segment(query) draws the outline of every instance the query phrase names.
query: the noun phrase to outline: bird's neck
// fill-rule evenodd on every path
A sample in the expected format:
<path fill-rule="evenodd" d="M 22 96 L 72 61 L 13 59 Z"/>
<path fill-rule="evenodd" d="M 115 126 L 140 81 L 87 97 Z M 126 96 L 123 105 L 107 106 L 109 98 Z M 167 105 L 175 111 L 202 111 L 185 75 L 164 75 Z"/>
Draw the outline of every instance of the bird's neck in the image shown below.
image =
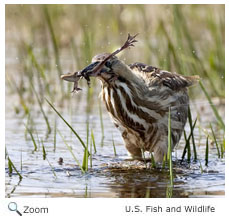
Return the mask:
<path fill-rule="evenodd" d="M 139 84 L 141 82 L 143 82 L 139 78 L 130 68 L 130 67 L 120 60 L 117 61 L 117 62 L 112 65 L 112 69 L 115 73 L 116 74 L 121 77 L 130 82 L 130 83 L 134 82 L 132 83 Z"/>

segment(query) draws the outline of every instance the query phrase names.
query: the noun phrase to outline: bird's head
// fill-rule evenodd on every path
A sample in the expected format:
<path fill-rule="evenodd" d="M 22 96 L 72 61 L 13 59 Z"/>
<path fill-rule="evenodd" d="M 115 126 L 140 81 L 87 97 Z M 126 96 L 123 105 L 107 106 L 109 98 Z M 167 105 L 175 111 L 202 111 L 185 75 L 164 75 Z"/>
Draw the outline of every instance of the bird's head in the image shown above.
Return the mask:
<path fill-rule="evenodd" d="M 74 85 L 73 92 L 76 91 L 80 90 L 80 88 L 78 88 L 78 83 L 79 79 L 83 77 L 84 78 L 88 81 L 88 85 L 90 82 L 90 77 L 98 77 L 100 80 L 105 81 L 111 81 L 111 78 L 118 77 L 122 77 L 128 79 L 128 78 L 132 79 L 132 74 L 129 69 L 127 65 L 126 65 L 115 56 L 123 50 L 129 47 L 134 46 L 134 43 L 137 42 L 135 39 L 138 34 L 131 36 L 129 33 L 126 41 L 123 45 L 112 53 L 111 54 L 107 53 L 99 54 L 94 57 L 93 56 L 92 63 L 86 67 L 82 70 L 78 72 L 69 73 L 61 76 L 62 79 L 70 82 L 74 82 Z"/>
<path fill-rule="evenodd" d="M 111 55 L 108 53 L 104 53 L 96 55 L 92 58 L 92 62 L 87 66 L 83 69 L 77 72 L 68 73 L 61 76 L 62 79 L 71 82 L 76 82 L 82 77 L 83 77 L 87 80 L 90 81 L 90 77 L 96 77 L 103 81 L 107 81 L 108 80 L 116 75 L 115 70 L 121 61 L 115 56 L 113 56 L 109 57 Z M 110 59 L 105 60 L 108 56 L 109 58 Z M 101 62 L 106 61 L 103 63 Z"/>
<path fill-rule="evenodd" d="M 107 53 L 101 53 L 103 54 L 99 54 L 93 57 L 92 60 L 91 64 L 90 64 L 80 71 L 79 74 L 80 75 L 86 78 L 89 77 L 97 77 L 102 80 L 106 80 L 114 76 L 115 74 L 114 68 L 112 68 L 120 62 L 116 56 L 113 56 L 107 60 L 104 64 L 100 64 L 111 54 Z"/>

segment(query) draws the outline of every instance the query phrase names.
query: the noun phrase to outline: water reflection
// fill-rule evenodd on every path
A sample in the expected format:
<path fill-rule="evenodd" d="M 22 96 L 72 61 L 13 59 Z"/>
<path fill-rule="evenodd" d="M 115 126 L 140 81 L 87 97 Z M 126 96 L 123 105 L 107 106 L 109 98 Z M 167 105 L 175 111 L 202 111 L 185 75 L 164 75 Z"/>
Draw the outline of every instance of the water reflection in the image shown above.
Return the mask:
<path fill-rule="evenodd" d="M 90 128 L 93 128 L 95 139 L 97 152 L 92 157 L 92 166 L 86 174 L 82 174 L 64 143 L 61 137 L 57 133 L 54 149 L 54 137 L 53 133 L 45 140 L 45 132 L 46 127 L 45 123 L 39 115 L 34 116 L 33 120 L 36 124 L 36 130 L 39 138 L 44 138 L 44 144 L 48 160 L 43 160 L 42 145 L 38 146 L 38 151 L 33 151 L 34 148 L 31 139 L 25 137 L 25 131 L 23 127 L 24 117 L 16 116 L 12 111 L 8 110 L 6 114 L 6 147 L 11 159 L 23 177 L 20 183 L 16 174 L 8 175 L 8 168 L 6 160 L 6 197 L 120 197 L 127 198 L 131 197 L 136 198 L 155 197 L 162 198 L 166 197 L 168 193 L 169 175 L 168 170 L 156 169 L 150 169 L 150 163 L 144 164 L 144 162 L 134 161 L 129 160 L 120 135 L 114 127 L 106 113 L 103 114 L 104 132 L 103 145 L 101 145 L 101 130 L 99 114 L 93 114 L 89 117 L 81 112 L 79 114 L 67 116 L 68 112 L 62 111 L 66 119 L 70 120 L 74 128 L 81 136 L 84 141 L 86 141 L 86 120 L 90 119 Z M 174 169 L 174 187 L 172 190 L 172 197 L 203 197 L 224 196 L 225 171 L 224 173 L 225 164 L 224 159 L 218 159 L 216 148 L 210 144 L 209 167 L 204 166 L 205 142 L 197 130 L 195 134 L 199 143 L 197 147 L 199 161 L 188 164 L 185 160 L 181 165 L 178 159 L 181 159 L 184 143 L 183 139 L 175 151 L 173 159 Z M 56 123 L 57 130 L 61 131 L 70 146 L 81 163 L 84 155 L 81 146 L 63 122 L 55 117 L 53 113 L 49 114 L 50 123 Z M 112 135 L 113 135 L 117 156 L 114 155 L 113 142 Z M 56 177 L 53 175 L 52 168 L 55 170 Z M 200 163 L 203 167 L 203 172 L 200 168 Z"/>

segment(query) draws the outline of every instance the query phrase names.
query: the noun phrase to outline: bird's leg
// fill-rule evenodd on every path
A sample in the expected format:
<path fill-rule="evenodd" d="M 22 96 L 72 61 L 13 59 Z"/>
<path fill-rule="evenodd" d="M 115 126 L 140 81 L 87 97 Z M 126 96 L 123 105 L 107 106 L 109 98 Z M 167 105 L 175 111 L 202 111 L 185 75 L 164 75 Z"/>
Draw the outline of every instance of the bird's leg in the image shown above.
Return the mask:
<path fill-rule="evenodd" d="M 136 40 L 135 39 L 138 34 L 137 34 L 133 36 L 132 37 L 129 33 L 128 36 L 128 37 L 126 41 L 123 46 L 116 50 L 108 56 L 99 64 L 95 67 L 91 73 L 96 76 L 108 60 L 113 56 L 114 56 L 123 50 L 129 47 L 134 46 L 134 43 L 138 41 Z"/>
<path fill-rule="evenodd" d="M 140 160 L 142 159 L 142 153 L 141 149 L 135 146 L 134 144 L 126 143 L 125 146 L 128 152 L 128 154 L 133 158 L 131 159 Z"/>

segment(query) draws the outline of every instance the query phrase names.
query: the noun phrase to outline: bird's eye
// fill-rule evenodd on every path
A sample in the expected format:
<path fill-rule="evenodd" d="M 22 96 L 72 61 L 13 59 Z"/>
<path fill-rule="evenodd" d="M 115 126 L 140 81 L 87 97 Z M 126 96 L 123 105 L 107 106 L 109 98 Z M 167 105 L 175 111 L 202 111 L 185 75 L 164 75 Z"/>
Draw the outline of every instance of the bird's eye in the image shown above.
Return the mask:
<path fill-rule="evenodd" d="M 106 67 L 111 68 L 111 62 L 109 61 L 108 60 L 105 64 Z"/>

